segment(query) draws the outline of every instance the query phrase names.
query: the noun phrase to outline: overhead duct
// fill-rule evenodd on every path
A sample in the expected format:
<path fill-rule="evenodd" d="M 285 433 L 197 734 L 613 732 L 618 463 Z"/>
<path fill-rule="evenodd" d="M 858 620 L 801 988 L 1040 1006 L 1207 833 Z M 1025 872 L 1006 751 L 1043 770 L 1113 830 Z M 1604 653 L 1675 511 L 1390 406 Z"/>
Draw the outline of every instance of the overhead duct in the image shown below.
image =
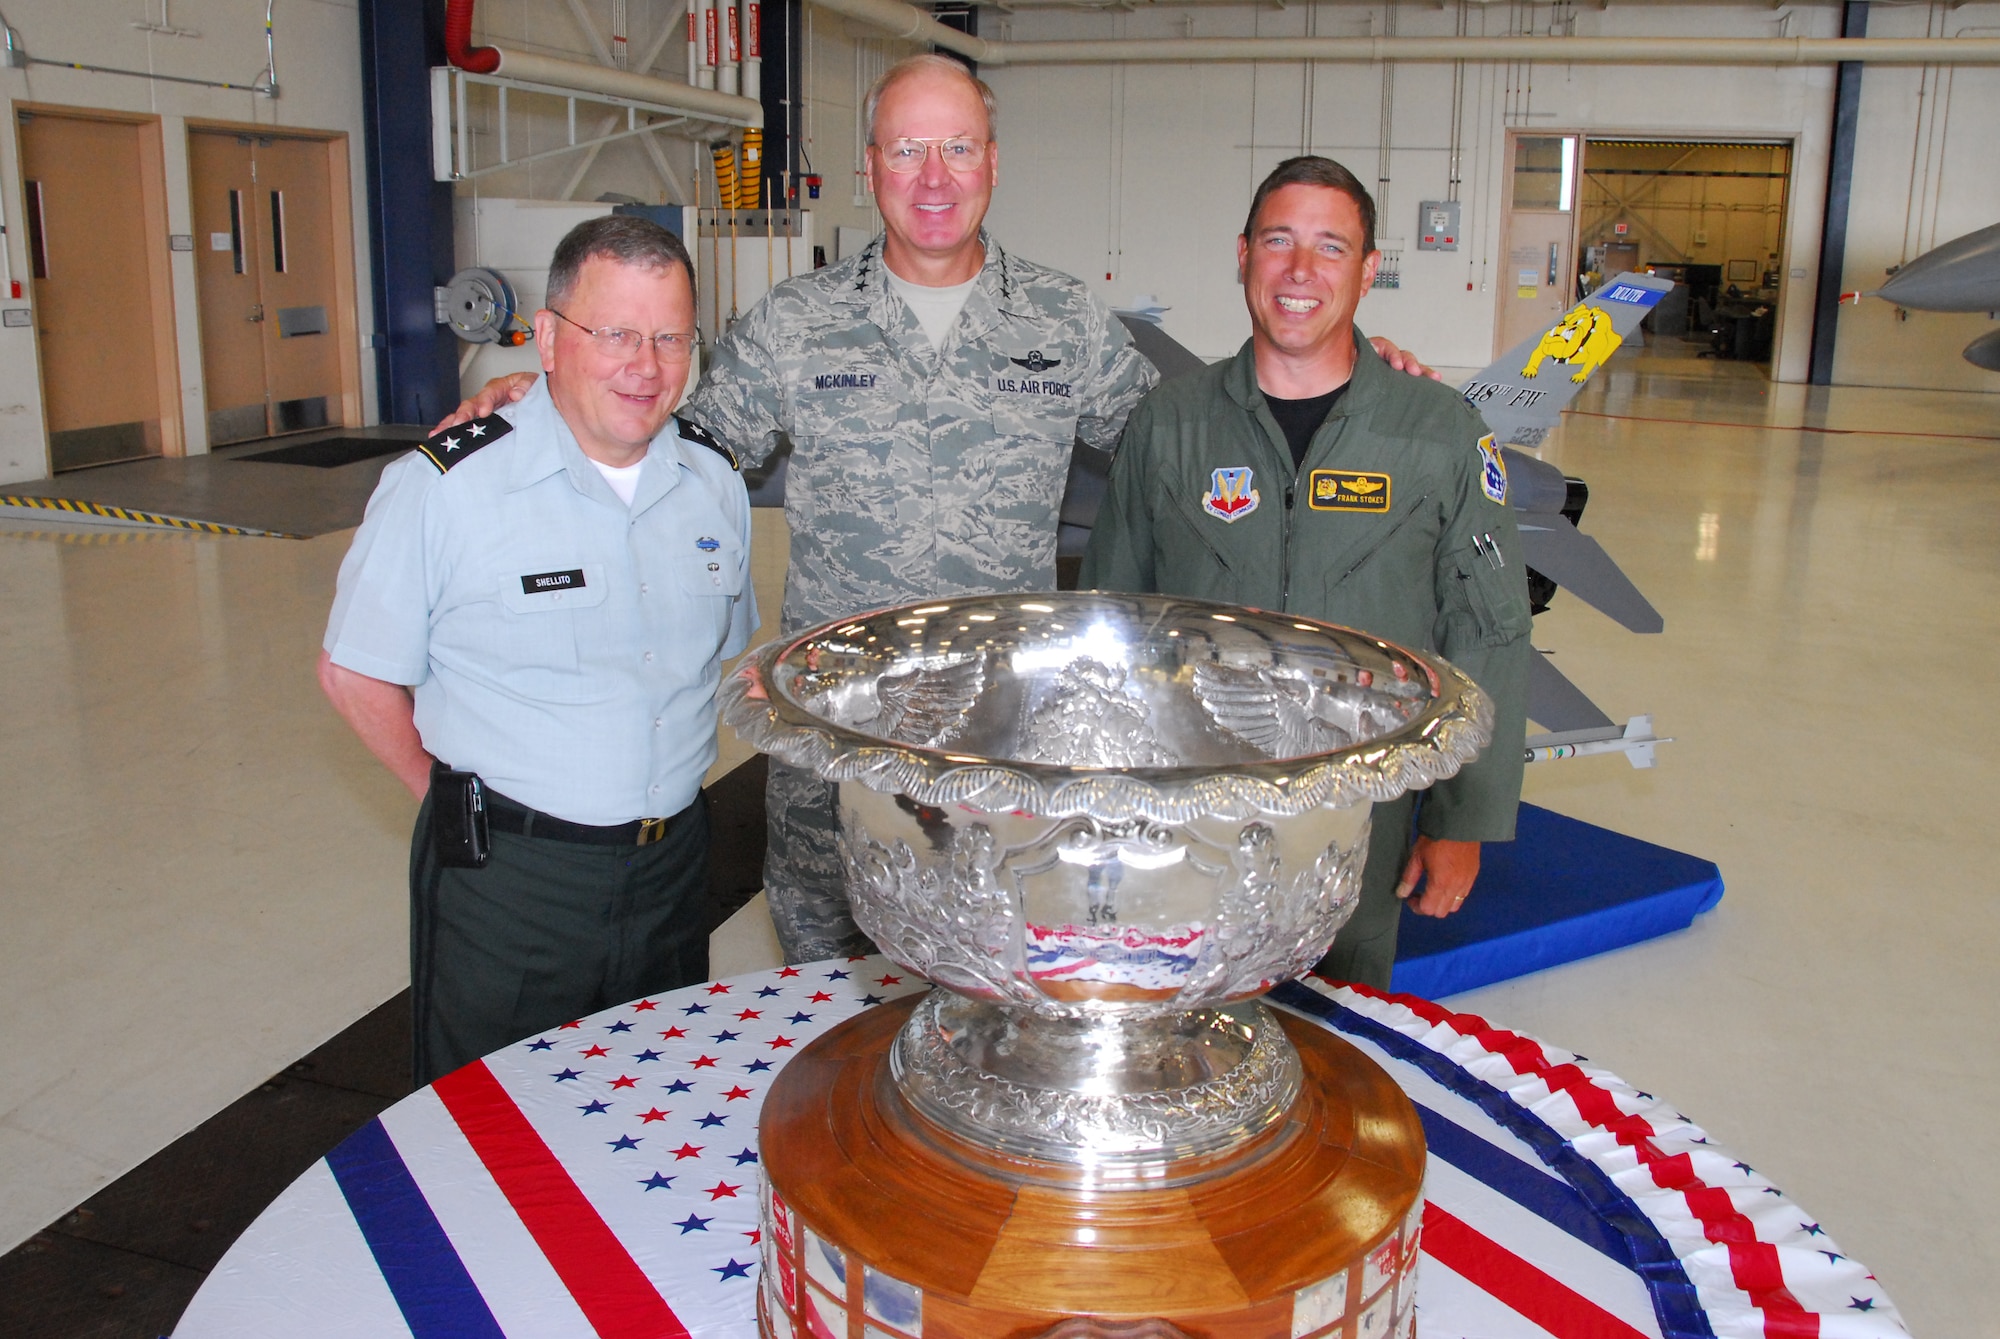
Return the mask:
<path fill-rule="evenodd" d="M 609 67 L 489 46 L 480 47 L 470 44 L 474 0 L 448 0 L 445 35 L 447 59 L 458 68 L 480 74 L 491 74 L 581 93 L 593 93 L 661 106 L 699 116 L 757 128 L 763 125 L 763 108 L 757 100 Z"/>
<path fill-rule="evenodd" d="M 1686 65 L 1816 65 L 1856 62 L 1879 64 L 2000 64 L 2000 38 L 1879 39 L 1863 38 L 1459 37 L 1455 36 L 1206 38 L 1012 42 L 982 39 L 950 28 L 902 0 L 809 0 L 819 7 L 845 15 L 903 40 L 928 43 L 988 65 L 1254 62 L 1259 61 L 1370 63 L 1480 61 L 1567 64 Z"/>

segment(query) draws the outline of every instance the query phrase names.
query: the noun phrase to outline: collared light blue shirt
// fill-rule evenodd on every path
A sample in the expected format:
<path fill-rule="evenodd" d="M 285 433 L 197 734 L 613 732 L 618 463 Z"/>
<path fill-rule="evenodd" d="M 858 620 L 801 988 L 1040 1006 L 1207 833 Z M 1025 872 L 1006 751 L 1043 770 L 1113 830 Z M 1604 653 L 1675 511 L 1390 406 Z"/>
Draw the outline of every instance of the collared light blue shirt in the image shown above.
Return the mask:
<path fill-rule="evenodd" d="M 603 825 L 674 814 L 692 802 L 715 755 L 716 697 L 721 661 L 743 649 L 758 622 L 749 570 L 752 521 L 742 477 L 714 450 L 681 439 L 672 419 L 651 444 L 629 509 L 582 451 L 551 400 L 545 379 L 504 415 L 514 430 L 442 472 L 417 452 L 386 468 L 341 568 L 324 646 L 334 663 L 371 678 L 414 687 L 416 726 L 428 752 L 520 803 L 574 822 Z"/>

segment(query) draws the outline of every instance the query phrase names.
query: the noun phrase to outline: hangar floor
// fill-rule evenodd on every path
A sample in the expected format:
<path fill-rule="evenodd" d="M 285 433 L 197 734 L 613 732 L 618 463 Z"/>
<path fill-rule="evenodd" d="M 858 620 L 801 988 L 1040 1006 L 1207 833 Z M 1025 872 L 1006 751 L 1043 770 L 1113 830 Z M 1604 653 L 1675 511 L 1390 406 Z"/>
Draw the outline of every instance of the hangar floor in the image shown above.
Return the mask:
<path fill-rule="evenodd" d="M 1551 458 L 1592 485 L 1585 522 L 1666 614 L 1663 636 L 1635 638 L 1565 596 L 1538 622 L 1536 641 L 1615 718 L 1647 710 L 1677 741 L 1644 773 L 1608 756 L 1532 768 L 1527 796 L 1558 811 L 1717 860 L 1730 893 L 1688 933 L 1459 997 L 1454 1003 L 1577 1049 L 1684 1108 L 1818 1215 L 1843 1248 L 1873 1265 L 1917 1334 L 1975 1333 L 2000 1302 L 1989 1260 L 2000 1233 L 2000 1165 L 1986 1128 L 2000 1092 L 1990 1041 L 2000 1022 L 1991 976 L 2000 936 L 1983 812 L 2000 718 L 1984 685 L 2000 651 L 2000 396 L 1776 387 L 1747 365 L 1702 363 L 1657 349 L 1618 358 L 1567 419 Z M 403 868 L 410 802 L 320 701 L 310 669 L 346 533 L 290 542 L 28 521 L 0 522 L 0 676 L 12 701 L 0 729 L 0 837 L 6 851 L 0 974 L 0 1248 L 10 1247 L 397 994 L 404 982 Z M 783 517 L 759 511 L 760 601 L 774 622 Z M 754 906 L 718 941 L 717 970 L 755 963 Z M 718 774 L 746 755 L 728 739 Z M 161 1223 L 187 1217 L 185 1206 L 160 1204 Z"/>

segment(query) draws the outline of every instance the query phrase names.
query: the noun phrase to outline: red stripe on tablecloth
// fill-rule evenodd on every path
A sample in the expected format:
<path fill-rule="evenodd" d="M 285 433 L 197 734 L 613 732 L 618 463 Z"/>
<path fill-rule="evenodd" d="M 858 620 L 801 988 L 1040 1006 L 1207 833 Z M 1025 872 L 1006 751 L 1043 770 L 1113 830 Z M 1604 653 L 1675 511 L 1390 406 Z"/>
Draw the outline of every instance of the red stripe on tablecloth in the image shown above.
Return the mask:
<path fill-rule="evenodd" d="M 1558 1339 L 1645 1339 L 1644 1333 L 1431 1202 L 1424 1206 L 1422 1251 Z"/>
<path fill-rule="evenodd" d="M 478 1060 L 431 1085 L 597 1333 L 605 1339 L 669 1339 L 690 1334 L 484 1063 Z"/>
<path fill-rule="evenodd" d="M 1574 1063 L 1551 1065 L 1541 1047 L 1530 1039 L 1493 1027 L 1476 1015 L 1457 1013 L 1407 993 L 1393 995 L 1351 984 L 1358 993 L 1398 1003 L 1434 1026 L 1446 1026 L 1502 1058 L 1519 1074 L 1540 1078 L 1552 1092 L 1566 1092 L 1585 1122 L 1612 1133 L 1620 1144 L 1632 1147 L 1640 1164 L 1659 1188 L 1680 1193 L 1710 1242 L 1727 1246 L 1734 1283 L 1763 1314 L 1766 1339 L 1818 1339 L 1820 1315 L 1803 1307 L 1785 1286 L 1777 1247 L 1757 1240 L 1753 1223 L 1737 1210 L 1726 1191 L 1709 1186 L 1695 1172 L 1690 1154 L 1666 1155 L 1651 1142 L 1652 1128 L 1644 1117 L 1622 1112 L 1609 1092 L 1597 1086 Z M 1428 1206 L 1426 1248 L 1430 1248 Z"/>

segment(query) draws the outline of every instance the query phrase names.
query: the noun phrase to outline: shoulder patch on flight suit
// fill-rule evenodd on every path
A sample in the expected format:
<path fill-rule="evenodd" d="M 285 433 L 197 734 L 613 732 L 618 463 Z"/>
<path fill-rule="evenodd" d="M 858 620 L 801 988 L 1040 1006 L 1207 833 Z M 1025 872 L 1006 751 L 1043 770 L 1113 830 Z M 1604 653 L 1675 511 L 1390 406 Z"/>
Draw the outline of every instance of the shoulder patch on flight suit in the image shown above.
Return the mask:
<path fill-rule="evenodd" d="M 684 416 L 675 416 L 674 422 L 681 437 L 685 440 L 697 443 L 714 451 L 723 457 L 733 470 L 740 472 L 741 467 L 737 456 L 709 432 Z"/>
<path fill-rule="evenodd" d="M 1484 492 L 1492 502 L 1505 505 L 1508 485 L 1504 461 L 1492 435 L 1488 433 L 1478 440 L 1477 447 L 1482 459 L 1481 485 Z"/>
<path fill-rule="evenodd" d="M 483 447 L 512 432 L 512 425 L 502 417 L 494 415 L 476 419 L 436 433 L 426 439 L 418 448 L 442 474 Z"/>

